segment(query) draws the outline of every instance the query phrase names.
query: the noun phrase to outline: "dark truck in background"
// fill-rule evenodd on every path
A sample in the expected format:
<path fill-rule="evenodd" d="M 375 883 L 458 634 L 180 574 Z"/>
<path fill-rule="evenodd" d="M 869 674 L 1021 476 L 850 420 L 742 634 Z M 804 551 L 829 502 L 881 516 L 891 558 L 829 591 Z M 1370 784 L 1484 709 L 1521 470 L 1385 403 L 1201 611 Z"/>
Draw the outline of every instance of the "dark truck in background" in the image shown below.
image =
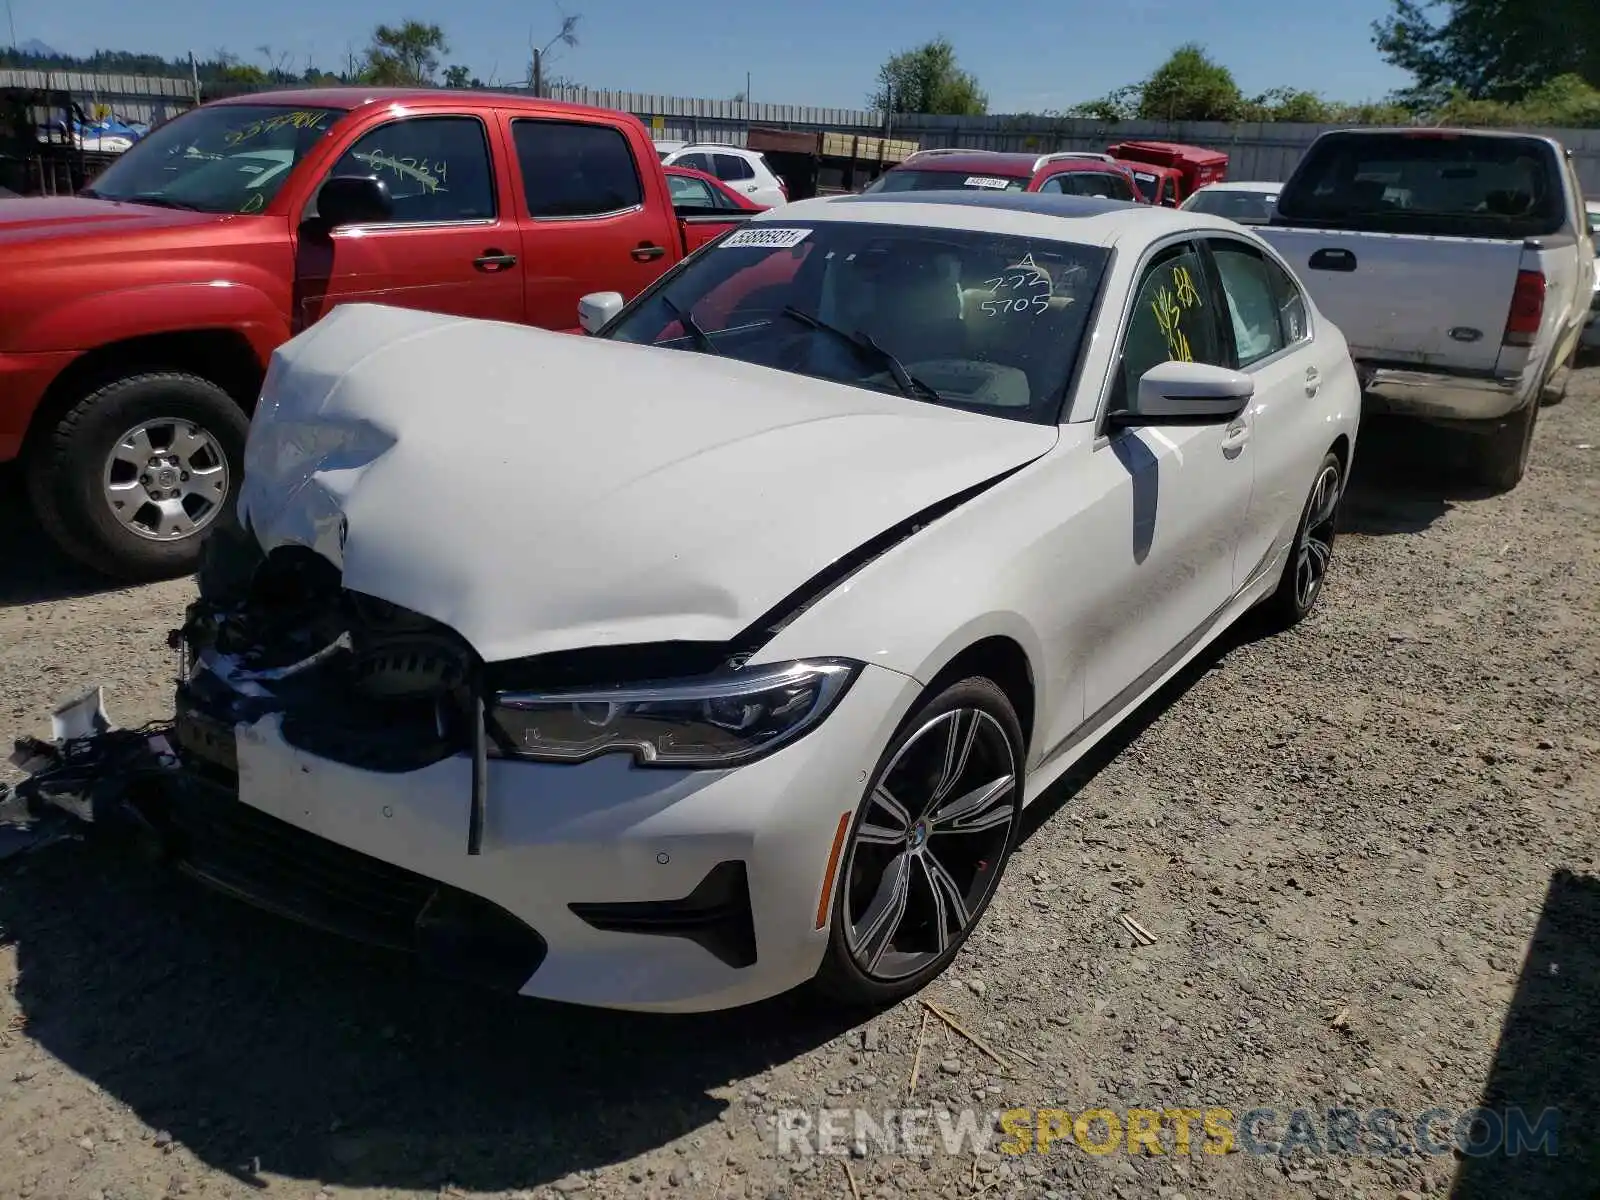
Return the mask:
<path fill-rule="evenodd" d="M 1254 227 L 1292 263 L 1323 313 L 1343 331 L 1362 380 L 1367 408 L 1420 419 L 1473 434 L 1474 477 L 1493 490 L 1510 490 L 1524 477 L 1540 404 L 1563 393 L 1589 312 L 1594 282 L 1594 237 L 1569 152 L 1548 137 L 1488 130 L 1399 128 L 1339 130 L 1323 134 L 1311 145 L 1281 191 L 1269 225 Z"/>
<path fill-rule="evenodd" d="M 196 561 L 199 537 L 230 505 L 239 479 L 248 420 L 274 349 L 341 303 L 363 301 L 566 330 L 577 328 L 579 297 L 610 290 L 631 298 L 695 249 L 749 216 L 741 211 L 677 209 L 652 141 L 638 118 L 619 112 L 475 90 L 334 88 L 246 95 L 203 105 L 151 131 L 76 193 L 0 202 L 0 463 L 19 458 L 31 503 L 48 534 L 71 556 L 115 578 L 139 580 L 186 573 Z"/>

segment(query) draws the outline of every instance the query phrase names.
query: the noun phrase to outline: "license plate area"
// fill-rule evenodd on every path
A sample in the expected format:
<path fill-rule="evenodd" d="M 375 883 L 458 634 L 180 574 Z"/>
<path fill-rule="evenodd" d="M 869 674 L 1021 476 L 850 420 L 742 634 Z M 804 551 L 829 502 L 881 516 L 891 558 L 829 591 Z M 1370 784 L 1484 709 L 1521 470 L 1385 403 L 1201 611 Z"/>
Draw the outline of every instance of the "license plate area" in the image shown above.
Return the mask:
<path fill-rule="evenodd" d="M 186 757 L 191 757 L 210 767 L 232 774 L 237 774 L 238 764 L 235 730 L 232 724 L 206 714 L 180 699 L 176 708 L 175 736 L 180 752 Z"/>

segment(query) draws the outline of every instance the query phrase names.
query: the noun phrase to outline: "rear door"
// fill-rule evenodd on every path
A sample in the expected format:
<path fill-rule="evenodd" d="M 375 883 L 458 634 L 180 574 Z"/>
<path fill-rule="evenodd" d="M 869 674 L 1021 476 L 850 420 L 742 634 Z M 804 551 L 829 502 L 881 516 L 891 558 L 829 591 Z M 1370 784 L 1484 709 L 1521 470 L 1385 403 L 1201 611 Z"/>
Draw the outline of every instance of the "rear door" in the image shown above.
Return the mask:
<path fill-rule="evenodd" d="M 478 114 L 412 115 L 385 121 L 359 135 L 328 171 L 328 175 L 375 175 L 387 185 L 394 204 L 390 221 L 336 230 L 326 240 L 299 236 L 296 249 L 296 329 L 314 323 L 339 303 L 364 301 L 470 317 L 514 321 L 522 319 L 523 289 L 516 220 L 509 209 L 510 193 L 495 165 L 490 128 Z M 304 215 L 315 216 L 315 196 Z"/>
<path fill-rule="evenodd" d="M 574 325 L 579 297 L 595 291 L 618 291 L 631 300 L 678 258 L 674 244 L 680 236 L 667 196 L 648 186 L 649 179 L 660 178 L 658 163 L 646 164 L 654 174 L 647 177 L 635 157 L 633 145 L 620 128 L 604 120 L 578 116 L 558 118 L 509 116 L 509 134 L 520 178 L 518 202 L 527 322 L 549 329 L 566 329 Z"/>

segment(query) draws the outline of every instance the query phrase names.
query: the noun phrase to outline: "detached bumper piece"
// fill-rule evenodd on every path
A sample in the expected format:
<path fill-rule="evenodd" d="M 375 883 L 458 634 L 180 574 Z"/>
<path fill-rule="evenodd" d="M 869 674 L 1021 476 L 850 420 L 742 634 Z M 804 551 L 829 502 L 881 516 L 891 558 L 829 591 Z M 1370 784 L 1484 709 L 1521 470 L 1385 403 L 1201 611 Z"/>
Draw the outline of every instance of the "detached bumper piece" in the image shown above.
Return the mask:
<path fill-rule="evenodd" d="M 568 906 L 577 917 L 598 930 L 683 938 L 696 943 L 732 969 L 752 967 L 758 959 L 746 864 L 735 860 L 716 864 L 689 896 L 669 901 L 596 903 L 573 903 Z"/>
<path fill-rule="evenodd" d="M 488 901 L 313 835 L 239 801 L 225 785 L 184 772 L 160 789 L 131 797 L 129 802 L 175 867 L 203 884 L 266 911 L 356 941 L 414 954 L 428 969 L 499 991 L 518 992 L 542 963 L 548 948 L 539 933 Z"/>

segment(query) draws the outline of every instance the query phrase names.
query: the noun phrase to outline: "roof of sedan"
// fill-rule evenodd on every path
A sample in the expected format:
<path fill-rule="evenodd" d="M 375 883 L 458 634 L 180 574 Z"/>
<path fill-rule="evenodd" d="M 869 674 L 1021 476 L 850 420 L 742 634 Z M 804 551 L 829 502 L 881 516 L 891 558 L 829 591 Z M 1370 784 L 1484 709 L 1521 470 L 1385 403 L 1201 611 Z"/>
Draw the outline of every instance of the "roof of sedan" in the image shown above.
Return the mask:
<path fill-rule="evenodd" d="M 1238 232 L 1234 224 L 1202 214 L 1131 202 L 1048 193 L 982 193 L 959 191 L 929 191 L 831 196 L 793 202 L 754 217 L 755 222 L 781 224 L 787 221 L 854 221 L 992 232 L 1108 246 L 1130 234 L 1143 238 L 1156 238 L 1170 232 L 1201 228 Z"/>

